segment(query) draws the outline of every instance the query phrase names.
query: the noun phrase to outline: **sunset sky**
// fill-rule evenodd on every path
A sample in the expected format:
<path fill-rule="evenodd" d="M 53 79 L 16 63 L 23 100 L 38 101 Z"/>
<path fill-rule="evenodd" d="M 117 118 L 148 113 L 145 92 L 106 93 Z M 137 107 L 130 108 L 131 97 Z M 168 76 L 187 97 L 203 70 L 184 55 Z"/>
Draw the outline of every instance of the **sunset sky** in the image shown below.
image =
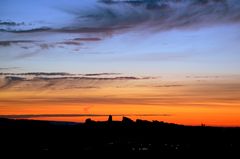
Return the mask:
<path fill-rule="evenodd" d="M 40 119 L 45 120 L 77 121 L 81 122 L 90 117 L 97 120 L 106 120 L 108 114 L 117 115 L 112 118 L 118 120 L 123 116 L 128 116 L 134 119 L 138 118 L 150 120 L 157 120 L 187 125 L 240 126 L 240 0 L 59 0 L 55 1 L 43 0 L 39 1 L 29 0 L 1 0 L 0 5 L 0 117 Z"/>

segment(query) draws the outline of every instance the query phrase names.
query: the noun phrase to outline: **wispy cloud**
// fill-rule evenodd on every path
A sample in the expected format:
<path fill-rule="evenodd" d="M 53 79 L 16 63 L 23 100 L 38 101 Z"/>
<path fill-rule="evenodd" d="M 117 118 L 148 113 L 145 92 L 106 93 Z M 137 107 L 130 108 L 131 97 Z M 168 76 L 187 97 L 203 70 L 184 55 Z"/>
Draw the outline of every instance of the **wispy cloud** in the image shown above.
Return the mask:
<path fill-rule="evenodd" d="M 24 22 L 19 23 L 11 21 L 4 21 L 0 20 L 0 26 L 17 26 L 24 25 Z"/>
<path fill-rule="evenodd" d="M 166 84 L 164 85 L 156 85 L 153 87 L 159 88 L 163 87 L 166 88 L 177 87 L 181 87 L 185 85 L 177 84 Z"/>
<path fill-rule="evenodd" d="M 45 49 L 49 49 L 54 47 L 54 44 L 49 43 L 51 44 L 43 43 L 38 45 L 40 46 L 39 47 L 44 50 Z"/>
<path fill-rule="evenodd" d="M 136 80 L 145 79 L 147 78 L 143 78 L 131 76 L 122 76 L 120 77 L 100 77 L 102 78 L 98 77 L 55 77 L 51 78 L 45 77 L 37 77 L 34 79 L 49 80 L 63 80 L 67 79 L 80 80 L 103 80 L 101 81 L 110 80 L 108 81 L 113 80 Z"/>
<path fill-rule="evenodd" d="M 24 29 L 11 29 L 13 28 L 9 29 L 9 28 L 0 29 L 0 32 L 4 32 L 17 33 L 30 33 L 41 32 L 45 32 L 53 30 L 49 27 L 40 27 L 38 28 Z"/>
<path fill-rule="evenodd" d="M 110 115 L 108 114 L 22 114 L 18 115 L 0 115 L 0 118 L 5 118 L 22 119 L 34 118 L 51 117 L 102 117 L 100 116 L 106 117 Z M 111 116 L 172 116 L 169 114 L 114 114 Z"/>
<path fill-rule="evenodd" d="M 76 28 L 72 28 L 72 26 L 68 26 L 70 27 L 60 28 L 62 29 L 56 29 L 52 30 L 52 32 L 67 33 L 90 33 L 95 34 L 100 33 L 111 34 L 115 32 L 115 31 L 119 31 L 124 30 L 129 28 L 126 26 L 115 26 L 115 27 L 110 26 L 104 27 L 106 26 L 94 26 L 82 27 L 80 26 Z"/>
<path fill-rule="evenodd" d="M 9 88 L 25 90 L 26 89 L 34 90 L 39 89 L 37 90 L 44 89 L 49 89 L 53 88 L 57 89 L 61 88 L 62 89 L 96 89 L 100 88 L 103 84 L 110 84 L 115 81 L 117 82 L 122 81 L 123 83 L 129 81 L 146 80 L 153 79 L 150 77 L 144 77 L 128 76 L 124 76 L 119 73 L 105 73 L 83 74 L 74 74 L 62 72 L 28 72 L 26 73 L 0 73 L 0 76 L 2 80 L 0 82 L 0 89 L 5 89 Z"/>
<path fill-rule="evenodd" d="M 13 76 L 7 76 L 4 78 L 10 81 L 21 81 L 26 79 L 27 78 Z"/>
<path fill-rule="evenodd" d="M 82 77 L 86 76 L 88 78 L 89 78 L 88 76 L 113 76 L 122 75 L 122 73 L 105 73 L 107 72 L 100 73 L 96 73 L 80 74 L 76 74 L 64 72 L 32 72 L 18 73 L 4 72 L 0 72 L 0 75 L 5 76 L 66 76 L 71 77 L 73 76 L 78 77 L 76 76 Z M 0 68 L 1 71 L 1 69 L 4 70 L 19 69 L 19 67 L 9 67 L 7 68 Z"/>
<path fill-rule="evenodd" d="M 238 0 L 209 0 L 205 1 L 199 0 L 191 1 L 193 0 L 177 0 L 179 1 L 171 0 L 167 1 L 157 0 L 150 0 L 152 1 L 144 0 L 102 0 L 94 9 L 83 12 L 74 10 L 74 12 L 68 12 L 74 14 L 78 17 L 82 17 L 86 23 L 83 25 L 90 24 L 88 25 L 95 24 L 95 27 L 102 28 L 125 28 L 123 27 L 130 28 L 137 27 L 141 26 L 149 29 L 162 30 L 166 30 L 176 28 L 181 28 L 198 27 L 212 25 L 222 23 L 240 23 L 240 14 L 239 10 L 240 8 L 240 4 Z M 74 31 L 77 31 L 81 26 L 80 24 L 80 27 Z"/>
<path fill-rule="evenodd" d="M 31 40 L 5 40 L 0 41 L 0 47 L 7 47 L 16 46 L 20 48 L 18 49 L 25 49 L 19 54 L 14 57 L 17 59 L 19 59 L 26 58 L 34 56 L 40 53 L 42 52 L 40 51 L 44 51 L 56 48 L 62 48 L 65 46 L 77 46 L 73 48 L 73 50 L 78 49 L 79 52 L 79 46 L 81 46 L 88 42 L 96 42 L 102 40 L 99 38 L 95 38 L 83 37 L 81 38 L 77 38 L 59 41 L 48 42 L 44 40 L 39 41 Z"/>
<path fill-rule="evenodd" d="M 72 41 L 68 40 L 70 41 L 58 42 L 57 44 L 70 45 L 74 45 L 78 46 L 82 44 L 78 41 Z"/>
<path fill-rule="evenodd" d="M 236 23 L 240 23 L 240 2 L 236 0 L 168 0 L 100 0 L 92 4 L 88 9 L 79 7 L 78 9 L 67 6 L 67 7 L 61 10 L 76 17 L 74 21 L 62 27 L 45 26 L 28 28 L 24 29 L 18 28 L 0 28 L 1 31 L 17 33 L 51 32 L 68 33 L 111 33 L 116 31 L 127 30 L 138 27 L 139 28 L 144 27 L 146 31 L 153 29 L 157 31 L 186 28 L 208 26 L 217 24 Z M 0 25 L 27 25 L 24 23 L 19 23 L 10 21 L 6 22 L 0 21 Z M 97 41 L 100 39 L 89 38 L 83 39 L 79 38 L 80 41 Z"/>
<path fill-rule="evenodd" d="M 94 38 L 90 37 L 88 38 L 76 38 L 72 40 L 79 41 L 99 41 L 103 39 L 95 37 Z"/>
<path fill-rule="evenodd" d="M 5 75 L 10 76 L 8 75 L 19 76 L 66 76 L 75 75 L 73 74 L 72 74 L 64 72 L 29 72 L 25 73 L 0 73 L 0 75 Z"/>
<path fill-rule="evenodd" d="M 111 75 L 121 75 L 121 73 L 94 73 L 92 74 L 84 74 L 84 76 L 98 76 Z"/>
<path fill-rule="evenodd" d="M 4 71 L 15 70 L 21 69 L 21 67 L 2 67 L 1 66 L 0 71 Z M 0 74 L 1 76 L 1 72 Z"/>
<path fill-rule="evenodd" d="M 36 42 L 38 41 L 28 40 L 7 40 L 5 41 L 0 41 L 0 46 L 9 46 L 13 44 L 27 44 L 31 43 L 31 44 Z"/>
<path fill-rule="evenodd" d="M 0 89 L 5 89 L 9 88 L 13 86 L 15 86 L 22 82 L 23 81 L 27 79 L 23 77 L 8 76 L 7 77 L 6 75 L 5 80 L 4 82 L 0 82 Z"/>

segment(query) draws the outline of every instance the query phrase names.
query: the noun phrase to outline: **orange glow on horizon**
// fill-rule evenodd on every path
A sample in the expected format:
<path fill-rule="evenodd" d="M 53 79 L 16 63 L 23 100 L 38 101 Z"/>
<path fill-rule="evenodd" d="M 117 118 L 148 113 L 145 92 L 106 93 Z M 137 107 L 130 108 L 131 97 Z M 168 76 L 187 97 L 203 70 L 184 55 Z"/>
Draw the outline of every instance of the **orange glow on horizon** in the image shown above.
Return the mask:
<path fill-rule="evenodd" d="M 196 107 L 194 108 L 190 106 L 181 107 L 175 106 L 161 106 L 131 105 L 111 105 L 107 106 L 103 105 L 95 105 L 91 107 L 81 106 L 77 104 L 67 105 L 61 105 L 55 106 L 51 105 L 47 106 L 43 106 L 39 105 L 34 105 L 34 108 L 32 105 L 18 106 L 20 108 L 16 109 L 16 108 L 11 110 L 9 107 L 1 108 L 1 115 L 5 115 L 38 114 L 98 114 L 106 116 L 100 117 L 91 116 L 89 117 L 43 117 L 35 118 L 33 119 L 40 120 L 68 121 L 77 122 L 84 122 L 87 118 L 91 118 L 94 120 L 105 121 L 107 118 L 107 115 L 121 115 L 126 116 L 130 115 L 129 117 L 134 120 L 139 119 L 148 120 L 150 121 L 155 120 L 178 124 L 189 125 L 199 125 L 203 124 L 211 126 L 240 126 L 240 119 L 239 115 L 240 111 L 240 108 L 237 107 L 230 109 L 223 107 L 211 108 L 213 107 Z M 156 116 L 145 116 L 140 114 L 156 114 Z M 116 116 L 118 117 L 114 117 L 115 120 L 121 120 L 121 116 Z M 51 109 L 56 106 L 58 108 Z M 165 116 L 160 114 L 167 114 Z"/>
<path fill-rule="evenodd" d="M 232 84 L 226 85 L 227 81 L 217 81 L 214 83 L 209 82 L 202 84 L 195 83 L 190 81 L 183 81 L 184 85 L 164 84 L 158 84 L 156 80 L 148 81 L 137 81 L 133 82 L 125 81 L 121 81 L 109 83 L 100 83 L 101 88 L 75 88 L 80 85 L 79 81 L 74 81 L 56 81 L 58 83 L 54 88 L 48 89 L 35 89 L 41 81 L 36 81 L 34 87 L 24 87 L 29 83 L 18 84 L 18 87 L 12 87 L 0 92 L 0 115 L 55 114 L 93 114 L 112 115 L 117 114 L 128 116 L 135 120 L 138 118 L 145 120 L 156 120 L 179 124 L 190 125 L 199 125 L 203 124 L 211 126 L 240 126 L 240 97 L 237 85 L 233 87 L 236 80 Z M 85 121 L 86 117 L 40 117 L 34 119 L 65 121 L 81 122 Z M 104 121 L 107 117 L 90 117 L 94 119 Z M 141 116 L 141 114 L 160 114 L 159 116 Z M 68 86 L 68 82 L 75 84 L 73 88 Z M 121 117 L 115 117 L 117 120 L 121 120 Z M 167 114 L 169 116 L 161 116 L 161 114 Z"/>

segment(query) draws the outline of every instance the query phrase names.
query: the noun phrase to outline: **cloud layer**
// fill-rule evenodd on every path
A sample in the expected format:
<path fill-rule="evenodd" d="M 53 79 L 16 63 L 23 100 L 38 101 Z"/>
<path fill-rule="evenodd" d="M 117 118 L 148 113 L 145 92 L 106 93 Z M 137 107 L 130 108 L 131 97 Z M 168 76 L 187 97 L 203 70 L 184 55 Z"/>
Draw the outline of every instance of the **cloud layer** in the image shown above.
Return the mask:
<path fill-rule="evenodd" d="M 107 84 L 107 85 L 111 85 L 113 83 L 119 83 L 117 82 L 125 83 L 128 81 L 146 80 L 151 79 L 153 78 L 151 77 L 147 77 L 125 76 L 121 75 L 123 74 L 117 73 L 104 73 L 74 74 L 62 72 L 29 72 L 25 73 L 0 73 L 0 90 L 6 90 L 10 89 L 17 90 L 39 90 L 70 89 L 96 89 L 101 87 Z"/>
<path fill-rule="evenodd" d="M 52 117 L 61 117 L 59 118 L 66 117 L 106 117 L 110 115 L 106 114 L 22 114 L 20 115 L 0 115 L 0 118 L 8 118 L 21 119 L 25 118 L 23 119 L 33 118 Z M 171 116 L 168 114 L 114 114 L 111 116 Z"/>
<path fill-rule="evenodd" d="M 31 43 L 29 44 L 34 43 L 37 41 L 29 40 L 11 40 L 13 41 L 9 40 L 7 41 L 0 41 L 0 46 L 9 46 L 13 44 L 26 44 Z"/>
<path fill-rule="evenodd" d="M 118 30 L 126 29 L 143 26 L 147 29 L 153 28 L 159 30 L 165 30 L 177 28 L 196 27 L 225 23 L 240 23 L 240 2 L 237 0 L 101 0 L 94 3 L 88 8 L 75 8 L 67 7 L 61 10 L 70 14 L 72 14 L 75 18 L 71 24 L 65 24 L 65 27 L 47 27 L 49 26 L 36 27 L 29 29 L 19 29 L 19 27 L 26 25 L 24 22 L 0 21 L 1 31 L 7 31 L 17 33 L 38 32 L 42 31 L 55 32 L 78 33 L 88 33 L 111 32 Z M 94 41 L 100 39 L 89 39 L 89 41 Z M 11 27 L 5 27 L 7 26 L 13 26 Z"/>

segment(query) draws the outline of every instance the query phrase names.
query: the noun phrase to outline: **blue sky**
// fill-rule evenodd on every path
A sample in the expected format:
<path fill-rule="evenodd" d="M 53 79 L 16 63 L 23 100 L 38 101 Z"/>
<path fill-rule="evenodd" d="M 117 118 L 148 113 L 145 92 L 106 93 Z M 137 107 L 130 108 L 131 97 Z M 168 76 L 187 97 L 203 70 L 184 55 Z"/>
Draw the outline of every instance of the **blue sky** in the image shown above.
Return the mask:
<path fill-rule="evenodd" d="M 240 48 L 239 44 L 240 36 L 238 13 L 239 2 L 232 0 L 225 2 L 221 2 L 211 1 L 207 4 L 201 4 L 200 1 L 183 1 L 178 3 L 157 1 L 151 4 L 147 1 L 142 1 L 141 5 L 137 6 L 125 1 L 113 1 L 116 3 L 108 4 L 93 0 L 73 0 L 69 1 L 65 0 L 54 1 L 10 0 L 2 0 L 0 6 L 1 34 L 0 39 L 1 43 L 0 50 L 0 67 L 4 68 L 13 67 L 18 67 L 22 70 L 11 70 L 14 71 L 24 71 L 29 72 L 42 71 L 91 72 L 120 72 L 128 74 L 154 74 L 158 75 L 163 73 L 170 74 L 176 74 L 180 73 L 189 74 L 239 74 L 239 61 L 240 57 L 239 52 Z M 160 7 L 156 9 L 146 8 L 149 6 Z M 225 5 L 232 10 L 226 10 Z M 16 25 L 10 25 L 11 22 Z"/>

